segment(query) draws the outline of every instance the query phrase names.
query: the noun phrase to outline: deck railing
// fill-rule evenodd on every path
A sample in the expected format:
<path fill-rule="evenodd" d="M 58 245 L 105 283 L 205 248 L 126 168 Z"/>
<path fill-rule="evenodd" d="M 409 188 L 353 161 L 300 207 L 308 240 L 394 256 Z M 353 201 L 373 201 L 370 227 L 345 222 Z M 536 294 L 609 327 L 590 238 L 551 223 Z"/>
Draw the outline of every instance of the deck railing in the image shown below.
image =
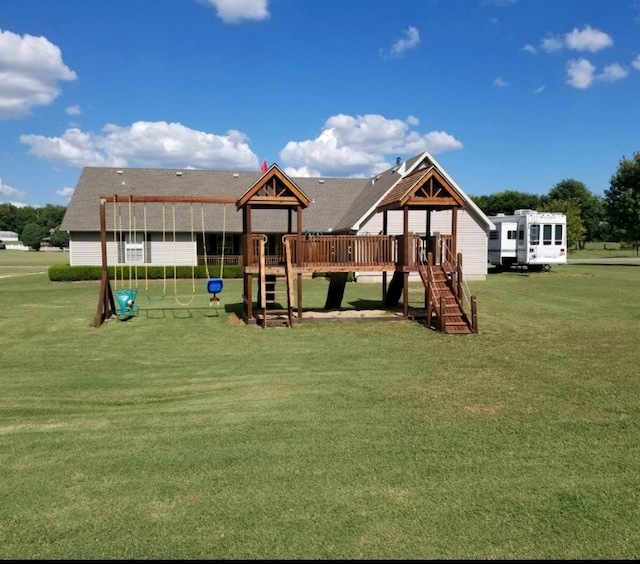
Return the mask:
<path fill-rule="evenodd" d="M 305 236 L 299 240 L 295 235 L 285 235 L 291 246 L 293 263 L 301 267 L 350 267 L 357 268 L 386 267 L 393 266 L 397 259 L 397 252 L 396 237 L 387 235 L 365 235 L 361 236 L 349 235 L 313 235 Z"/>
<path fill-rule="evenodd" d="M 427 248 L 426 240 L 418 234 L 408 235 L 407 254 L 405 258 L 404 237 L 391 235 L 304 235 L 299 241 L 295 233 L 282 236 L 282 241 L 288 240 L 291 248 L 292 264 L 297 267 L 321 269 L 325 267 L 363 269 L 388 268 L 405 265 L 416 270 L 419 264 L 426 262 Z M 263 234 L 252 234 L 247 236 L 249 240 L 245 257 L 239 256 L 237 264 L 244 264 L 257 267 L 259 254 L 258 247 L 260 241 L 268 237 Z M 273 254 L 267 254 L 265 258 L 267 266 L 284 265 L 284 254 L 280 252 Z M 277 243 L 276 248 L 281 249 L 283 245 Z M 225 264 L 231 264 L 225 256 Z M 446 241 L 442 247 L 448 247 Z M 443 255 L 448 256 L 444 249 Z"/>

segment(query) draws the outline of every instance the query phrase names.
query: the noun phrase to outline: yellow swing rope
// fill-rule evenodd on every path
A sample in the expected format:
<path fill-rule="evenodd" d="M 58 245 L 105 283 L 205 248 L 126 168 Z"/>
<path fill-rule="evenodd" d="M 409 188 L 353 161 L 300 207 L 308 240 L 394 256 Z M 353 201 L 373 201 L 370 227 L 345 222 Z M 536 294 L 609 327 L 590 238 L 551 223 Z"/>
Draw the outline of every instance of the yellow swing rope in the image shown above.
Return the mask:
<path fill-rule="evenodd" d="M 146 244 L 147 236 L 147 212 L 146 203 L 143 203 L 143 227 L 144 231 L 143 238 L 143 244 Z M 145 260 L 145 291 L 149 292 L 148 291 L 148 262 L 149 261 Z"/>
<path fill-rule="evenodd" d="M 128 230 L 129 234 L 129 245 L 131 245 L 132 229 L 132 204 L 130 196 L 129 199 L 128 214 L 129 226 Z M 131 262 L 127 260 L 127 256 L 126 249 L 127 245 L 125 243 L 125 261 L 128 262 L 129 282 L 129 287 L 132 288 L 132 269 Z"/>
<path fill-rule="evenodd" d="M 190 302 L 184 303 L 180 302 L 177 295 L 177 265 L 174 265 L 174 298 L 178 304 L 185 307 L 190 305 L 193 301 L 195 297 L 196 286 L 195 285 L 195 265 L 192 264 L 192 294 Z M 176 241 L 176 228 L 175 203 L 173 205 L 173 232 L 174 252 L 174 262 L 176 262 L 175 257 L 177 256 Z M 195 242 L 194 233 L 194 226 L 193 205 L 192 203 L 190 208 L 191 212 L 191 241 Z"/>
<path fill-rule="evenodd" d="M 220 279 L 224 278 L 223 277 L 224 261 L 225 256 L 226 236 L 226 203 L 223 207 L 223 225 L 222 244 L 222 248 L 220 268 Z"/>
<path fill-rule="evenodd" d="M 166 221 L 165 204 L 163 201 L 162 206 L 162 219 L 163 241 L 163 252 L 165 256 L 163 258 L 163 298 L 166 293 L 167 278 L 166 273 Z"/>
<path fill-rule="evenodd" d="M 116 251 L 116 260 L 114 266 L 114 289 L 117 290 L 118 278 L 117 274 L 118 266 L 118 258 L 119 254 L 118 249 L 119 249 L 118 236 L 118 232 L 117 211 L 119 208 L 119 204 L 116 203 L 116 199 L 114 197 L 113 206 L 113 234 L 114 244 Z"/>
<path fill-rule="evenodd" d="M 132 205 L 133 229 L 133 238 L 129 245 L 135 245 L 136 252 L 135 256 L 132 252 L 133 271 L 134 271 L 135 288 L 138 288 L 138 266 L 137 243 L 137 231 L 135 205 Z M 144 248 L 143 250 L 143 257 L 144 255 Z"/>
<path fill-rule="evenodd" d="M 204 213 L 204 203 L 201 203 L 201 222 L 202 234 L 203 254 L 205 269 L 207 281 L 210 277 L 208 265 L 208 258 L 206 240 L 205 226 Z"/>
<path fill-rule="evenodd" d="M 166 221 L 165 204 L 163 201 L 162 206 L 162 235 L 163 267 L 163 294 L 159 301 L 163 300 L 166 295 L 166 287 L 167 283 L 166 270 Z M 148 234 L 147 209 L 145 202 L 143 207 L 144 227 L 144 240 L 146 245 Z M 148 273 L 149 261 L 145 260 L 145 290 L 147 293 L 147 299 L 150 301 L 154 301 L 148 293 Z"/>

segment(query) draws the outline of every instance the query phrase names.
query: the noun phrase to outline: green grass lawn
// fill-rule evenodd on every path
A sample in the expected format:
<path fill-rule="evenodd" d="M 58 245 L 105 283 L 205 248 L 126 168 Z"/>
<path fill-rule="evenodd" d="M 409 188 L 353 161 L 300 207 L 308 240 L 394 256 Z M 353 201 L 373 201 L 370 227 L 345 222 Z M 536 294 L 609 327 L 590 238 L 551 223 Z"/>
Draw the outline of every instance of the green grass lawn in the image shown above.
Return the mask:
<path fill-rule="evenodd" d="M 139 294 L 140 315 L 129 321 L 108 320 L 99 330 L 92 327 L 100 287 L 97 282 L 51 283 L 39 264 L 10 266 L 0 260 L 0 557 L 31 559 L 241 559 L 458 559 L 636 559 L 640 554 L 640 349 L 639 266 L 569 265 L 538 274 L 500 273 L 469 285 L 478 298 L 480 334 L 446 337 L 415 322 L 320 322 L 267 330 L 239 323 L 241 280 L 226 280 L 220 308 L 210 307 L 203 280 L 190 308 L 181 308 L 170 293 L 160 302 L 161 281 Z M 379 284 L 348 284 L 346 304 L 380 299 Z M 305 279 L 305 306 L 322 305 L 328 282 Z M 180 284 L 181 300 L 192 291 L 189 280 Z M 410 294 L 416 300 L 422 292 L 417 285 Z"/>

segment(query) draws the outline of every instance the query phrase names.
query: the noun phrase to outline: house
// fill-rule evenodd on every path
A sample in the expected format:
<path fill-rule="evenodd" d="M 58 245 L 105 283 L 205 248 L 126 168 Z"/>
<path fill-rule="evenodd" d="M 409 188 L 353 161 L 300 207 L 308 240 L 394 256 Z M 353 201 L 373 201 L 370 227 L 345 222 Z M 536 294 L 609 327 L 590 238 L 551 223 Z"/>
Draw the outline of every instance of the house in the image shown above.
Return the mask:
<path fill-rule="evenodd" d="M 61 226 L 70 236 L 70 265 L 100 265 L 102 261 L 100 222 L 100 196 L 108 195 L 157 197 L 157 201 L 142 204 L 121 202 L 105 205 L 107 263 L 112 264 L 142 264 L 171 265 L 218 264 L 223 254 L 225 264 L 242 263 L 243 215 L 233 204 L 179 204 L 175 197 L 191 198 L 213 196 L 236 201 L 261 179 L 263 172 L 88 167 L 83 169 Z M 464 256 L 463 271 L 466 280 L 484 279 L 487 273 L 487 240 L 493 224 L 427 151 L 368 179 L 344 178 L 290 178 L 291 182 L 310 201 L 303 214 L 303 233 L 308 234 L 402 234 L 407 220 L 409 233 L 416 234 L 431 242 L 434 250 L 440 241 L 454 237 L 453 248 Z M 282 210 L 266 209 L 255 215 L 251 228 L 253 232 L 267 235 L 267 254 L 277 255 L 281 252 L 282 234 L 292 232 L 292 217 Z M 408 211 L 400 208 L 417 181 L 422 189 L 435 197 L 445 195 L 446 204 L 422 209 L 418 206 Z M 356 271 L 357 281 L 380 280 L 382 273 Z"/>

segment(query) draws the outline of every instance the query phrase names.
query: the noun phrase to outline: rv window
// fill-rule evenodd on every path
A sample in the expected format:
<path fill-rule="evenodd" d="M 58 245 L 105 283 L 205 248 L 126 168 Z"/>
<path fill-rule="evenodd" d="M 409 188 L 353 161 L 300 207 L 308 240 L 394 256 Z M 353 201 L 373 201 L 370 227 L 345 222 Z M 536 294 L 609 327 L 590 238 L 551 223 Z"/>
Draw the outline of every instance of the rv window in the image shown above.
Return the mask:
<path fill-rule="evenodd" d="M 530 244 L 533 245 L 539 245 L 540 241 L 540 226 L 536 224 L 532 224 L 530 227 Z"/>
<path fill-rule="evenodd" d="M 551 245 L 552 243 L 552 225 L 546 223 L 543 227 L 543 244 L 546 245 Z"/>
<path fill-rule="evenodd" d="M 516 238 L 516 231 L 514 230 L 509 230 L 507 234 L 507 239 L 511 240 L 515 240 Z"/>
<path fill-rule="evenodd" d="M 561 225 L 555 225 L 555 245 L 562 245 L 563 237 L 563 226 Z"/>
<path fill-rule="evenodd" d="M 495 231 L 490 231 L 489 236 L 489 237 L 491 240 L 495 240 L 498 239 L 498 232 L 494 230 Z"/>
<path fill-rule="evenodd" d="M 524 229 L 522 228 L 520 228 L 518 235 L 518 240 L 520 241 L 524 241 Z"/>

